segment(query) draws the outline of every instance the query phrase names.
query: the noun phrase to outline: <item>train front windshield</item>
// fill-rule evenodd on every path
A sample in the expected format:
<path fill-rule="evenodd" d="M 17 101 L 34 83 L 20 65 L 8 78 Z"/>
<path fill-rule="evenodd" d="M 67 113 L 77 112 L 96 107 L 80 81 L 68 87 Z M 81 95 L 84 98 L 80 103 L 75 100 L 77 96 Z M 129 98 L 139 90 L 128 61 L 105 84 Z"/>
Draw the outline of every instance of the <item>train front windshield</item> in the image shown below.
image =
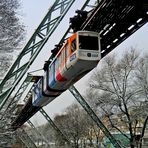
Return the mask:
<path fill-rule="evenodd" d="M 98 43 L 99 45 L 98 41 L 98 37 L 97 36 L 93 37 L 95 36 L 81 36 L 80 34 L 79 39 L 79 49 L 90 50 L 98 50 L 99 48 L 99 46 Z"/>

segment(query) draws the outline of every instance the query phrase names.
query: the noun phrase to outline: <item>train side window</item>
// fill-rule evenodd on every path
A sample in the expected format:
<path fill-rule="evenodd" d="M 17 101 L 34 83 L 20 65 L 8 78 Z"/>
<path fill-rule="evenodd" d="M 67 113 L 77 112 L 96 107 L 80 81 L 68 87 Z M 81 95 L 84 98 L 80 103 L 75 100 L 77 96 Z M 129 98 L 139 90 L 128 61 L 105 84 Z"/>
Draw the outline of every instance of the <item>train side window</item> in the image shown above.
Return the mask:
<path fill-rule="evenodd" d="M 42 90 L 42 84 L 43 78 L 41 78 L 39 82 L 39 89 Z"/>
<path fill-rule="evenodd" d="M 76 49 L 76 40 L 74 39 L 71 44 L 72 48 L 71 49 L 73 53 Z"/>
<path fill-rule="evenodd" d="M 66 49 L 63 49 L 61 55 L 62 53 L 62 62 L 64 62 L 65 58 L 65 52 L 64 54 L 65 50 Z"/>
<path fill-rule="evenodd" d="M 63 49 L 61 52 L 61 62 L 60 65 L 63 61 Z"/>
<path fill-rule="evenodd" d="M 67 58 L 69 55 L 69 45 L 68 43 L 65 47 L 65 54 Z"/>
<path fill-rule="evenodd" d="M 49 76 L 52 76 L 53 74 L 53 63 L 50 67 Z"/>
<path fill-rule="evenodd" d="M 47 86 L 47 79 L 48 69 L 45 73 L 44 71 L 43 82 L 43 89 L 46 90 Z"/>
<path fill-rule="evenodd" d="M 39 92 L 38 84 L 35 84 L 37 85 L 33 88 L 35 89 L 33 90 L 36 95 L 40 93 Z"/>
<path fill-rule="evenodd" d="M 59 58 L 58 56 L 55 62 L 55 69 L 58 69 L 59 65 Z"/>
<path fill-rule="evenodd" d="M 59 56 L 59 68 L 62 62 L 62 51 Z"/>

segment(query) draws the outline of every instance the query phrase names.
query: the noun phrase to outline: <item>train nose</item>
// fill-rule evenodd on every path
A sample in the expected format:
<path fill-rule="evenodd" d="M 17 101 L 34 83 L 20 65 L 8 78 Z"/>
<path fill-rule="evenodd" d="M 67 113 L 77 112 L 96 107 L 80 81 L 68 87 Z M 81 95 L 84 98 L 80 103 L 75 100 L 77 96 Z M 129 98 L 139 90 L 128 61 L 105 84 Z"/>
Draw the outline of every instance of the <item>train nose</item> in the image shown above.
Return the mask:
<path fill-rule="evenodd" d="M 91 53 L 87 53 L 87 56 L 90 57 L 91 57 Z"/>

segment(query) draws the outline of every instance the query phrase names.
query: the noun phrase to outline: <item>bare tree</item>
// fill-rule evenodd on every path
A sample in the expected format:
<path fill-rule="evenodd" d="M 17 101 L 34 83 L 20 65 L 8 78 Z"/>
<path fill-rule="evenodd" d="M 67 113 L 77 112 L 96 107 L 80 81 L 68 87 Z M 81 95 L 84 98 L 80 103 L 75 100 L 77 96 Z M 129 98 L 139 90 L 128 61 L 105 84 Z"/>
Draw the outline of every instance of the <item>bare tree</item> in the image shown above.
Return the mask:
<path fill-rule="evenodd" d="M 10 65 L 10 61 L 12 60 L 12 56 L 11 56 L 13 51 L 19 49 L 20 44 L 24 36 L 24 26 L 20 23 L 19 16 L 19 11 L 18 13 L 19 5 L 19 1 L 17 0 L 0 0 L 0 60 L 2 64 L 1 64 L 0 68 L 4 70 L 2 71 L 6 71 Z M 7 53 L 11 53 L 11 55 L 9 54 Z"/>
<path fill-rule="evenodd" d="M 18 13 L 19 7 L 19 0 L 0 0 L 0 81 L 1 81 L 4 75 L 10 66 L 13 58 L 13 52 L 14 50 L 18 50 L 21 42 L 24 36 L 24 26 L 20 23 L 19 16 L 19 11 Z M 3 122 L 2 119 L 0 124 L 3 125 L 0 127 L 1 135 L 2 135 L 5 133 L 7 126 L 8 121 L 6 122 L 5 118 Z M 12 133 L 11 135 L 8 131 L 10 139 L 6 138 L 4 139 L 6 140 L 8 144 L 10 144 L 12 139 L 15 137 Z M 1 138 L 0 142 L 2 143 L 3 141 Z"/>
<path fill-rule="evenodd" d="M 148 101 L 148 54 L 145 54 L 139 61 L 137 68 L 136 75 L 136 79 L 137 77 L 136 81 L 136 85 L 137 85 L 141 88 L 142 92 L 141 92 L 143 96 L 145 99 L 145 101 Z"/>
<path fill-rule="evenodd" d="M 106 58 L 105 59 L 102 65 L 94 73 L 91 78 L 90 86 L 94 91 L 98 93 L 96 100 L 96 103 L 101 111 L 102 109 L 104 115 L 107 116 L 111 127 L 122 134 L 123 135 L 128 139 L 129 139 L 131 148 L 133 148 L 137 146 L 138 131 L 140 121 L 142 122 L 141 116 L 139 116 L 140 110 L 140 109 L 144 109 L 145 107 L 142 103 L 144 100 L 142 96 L 141 97 L 141 92 L 143 91 L 142 87 L 135 85 L 135 81 L 137 81 L 137 77 L 135 75 L 140 58 L 139 53 L 135 52 L 137 51 L 133 49 L 125 53 L 122 58 L 117 60 L 114 55 Z M 130 137 L 124 132 L 127 131 L 130 133 Z M 119 121 L 120 118 L 120 123 Z M 121 128 L 124 127 L 123 129 Z"/>
<path fill-rule="evenodd" d="M 148 59 L 148 54 L 145 54 L 140 60 L 138 64 L 138 65 L 136 73 L 136 77 L 137 77 L 135 84 L 139 86 L 141 88 L 142 92 L 141 91 L 141 96 L 143 96 L 144 102 L 143 102 L 146 107 L 145 106 L 145 110 L 141 109 L 142 110 L 141 113 L 141 117 L 144 113 L 144 115 L 147 113 L 148 113 Z M 147 115 L 143 117 L 145 117 L 143 126 L 141 134 L 140 143 L 140 148 L 142 147 L 142 140 L 144 136 L 145 131 L 147 122 L 148 120 L 148 114 Z"/>
<path fill-rule="evenodd" d="M 91 127 L 90 124 L 92 123 L 90 119 L 88 117 L 87 113 L 77 104 L 72 104 L 71 106 L 66 109 L 64 115 L 56 116 L 55 119 L 56 124 L 57 124 L 67 138 L 72 142 L 74 147 L 76 148 L 81 147 L 86 147 L 88 143 L 88 139 L 92 142 L 92 136 L 94 136 L 90 134 L 91 130 L 90 131 Z M 93 143 L 91 143 L 91 147 L 92 145 Z"/>
<path fill-rule="evenodd" d="M 22 39 L 24 31 L 22 24 L 20 24 L 17 11 L 19 6 L 19 1 L 17 0 L 1 0 L 0 3 L 0 33 L 1 31 L 0 38 L 0 51 L 3 51 L 10 52 L 17 49 L 16 46 L 17 48 L 19 44 Z"/>

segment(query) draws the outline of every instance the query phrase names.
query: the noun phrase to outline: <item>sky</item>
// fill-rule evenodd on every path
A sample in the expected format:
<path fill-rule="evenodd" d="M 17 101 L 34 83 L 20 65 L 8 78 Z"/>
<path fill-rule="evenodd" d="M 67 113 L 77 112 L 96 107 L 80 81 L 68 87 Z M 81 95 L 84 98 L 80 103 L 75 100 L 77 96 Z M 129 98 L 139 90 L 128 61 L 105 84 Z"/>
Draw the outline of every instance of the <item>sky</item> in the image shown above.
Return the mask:
<path fill-rule="evenodd" d="M 48 11 L 49 7 L 53 4 L 54 0 L 21 0 L 21 5 L 22 21 L 26 27 L 26 42 L 27 42 Z M 41 68 L 46 60 L 48 59 L 50 55 L 50 51 L 58 42 L 62 36 L 62 34 L 61 30 L 64 31 L 68 26 L 69 18 L 73 16 L 74 16 L 74 11 L 80 8 L 82 2 L 81 0 L 77 0 L 77 1 L 70 12 L 68 14 L 64 22 L 64 25 L 59 26 L 59 29 L 57 29 L 51 38 L 47 43 L 43 49 L 43 52 L 40 53 L 30 71 L 37 70 Z M 112 51 L 112 53 L 116 53 L 117 56 L 119 56 L 124 52 L 122 51 L 126 51 L 132 47 L 137 48 L 139 51 L 146 52 L 148 51 L 148 37 L 147 39 L 148 33 L 148 24 L 146 24 L 140 29 L 122 43 Z M 48 105 L 44 108 L 52 119 L 55 115 L 60 113 L 75 100 L 73 96 L 70 94 L 71 93 L 67 91 L 64 93 L 59 97 L 53 101 Z M 87 81 L 89 81 L 89 75 L 87 75 L 79 81 L 75 86 L 82 94 L 85 93 L 85 89 L 87 85 Z M 46 120 L 43 117 L 40 113 L 38 113 L 30 120 L 33 121 L 36 125 L 40 125 L 41 123 L 45 123 Z"/>

